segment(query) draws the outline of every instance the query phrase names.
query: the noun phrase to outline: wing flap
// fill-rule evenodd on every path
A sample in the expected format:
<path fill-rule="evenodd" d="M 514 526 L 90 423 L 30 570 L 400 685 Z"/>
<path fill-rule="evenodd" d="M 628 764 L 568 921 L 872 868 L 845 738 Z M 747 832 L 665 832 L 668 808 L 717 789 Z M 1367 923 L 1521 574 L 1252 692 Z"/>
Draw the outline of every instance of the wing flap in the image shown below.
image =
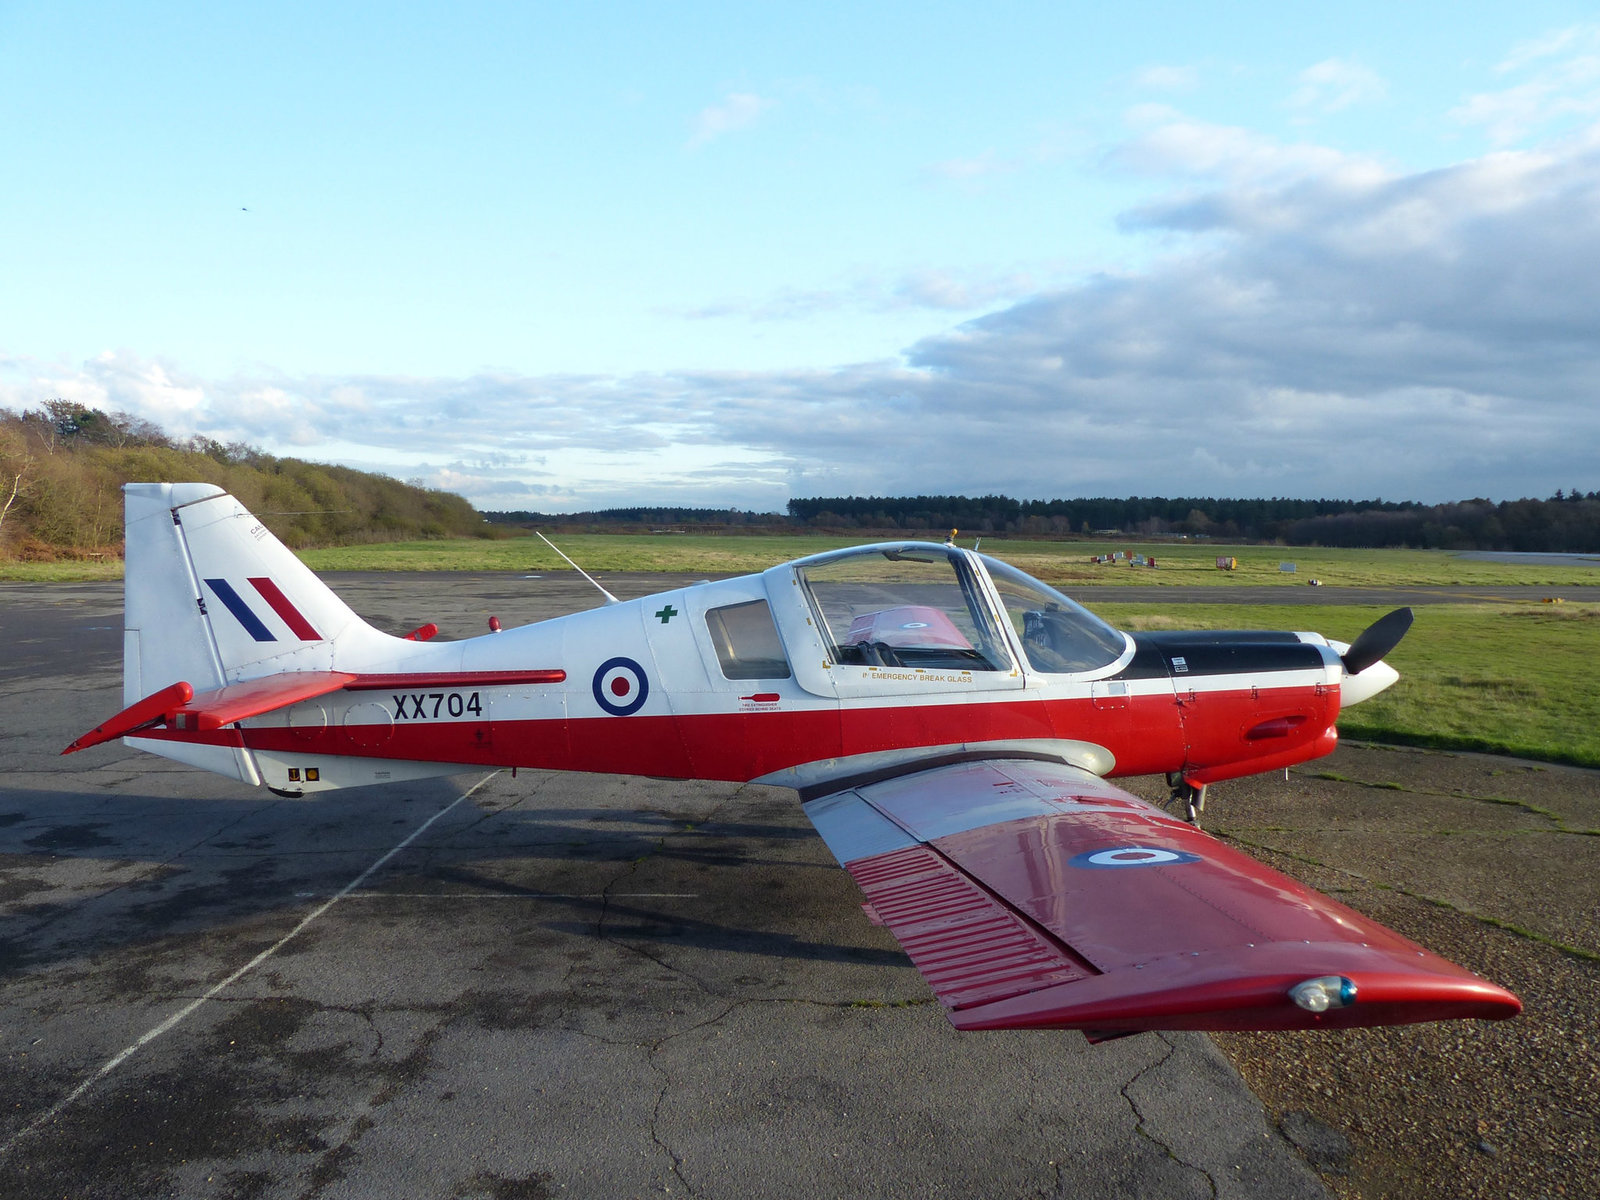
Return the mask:
<path fill-rule="evenodd" d="M 1274 1029 L 1398 1023 L 1463 1016 L 1505 1017 L 1521 1009 L 1516 997 L 1081 769 L 1041 762 L 985 761 L 942 767 L 856 788 L 805 806 L 825 839 L 962 1028 L 1052 1027 L 1117 1032 L 1151 1029 Z M 1310 979 L 1338 980 L 1341 1004 L 1314 1012 L 1293 1001 L 1290 990 Z M 998 912 L 1011 921 L 1000 933 Z"/>

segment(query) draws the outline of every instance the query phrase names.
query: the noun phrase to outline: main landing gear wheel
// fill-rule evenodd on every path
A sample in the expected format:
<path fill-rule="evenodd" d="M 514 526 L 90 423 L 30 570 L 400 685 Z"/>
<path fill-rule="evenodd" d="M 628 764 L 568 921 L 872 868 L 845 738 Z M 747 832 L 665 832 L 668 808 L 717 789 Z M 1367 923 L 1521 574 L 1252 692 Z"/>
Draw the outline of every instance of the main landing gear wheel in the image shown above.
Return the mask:
<path fill-rule="evenodd" d="M 1199 826 L 1199 814 L 1204 811 L 1207 786 L 1203 784 L 1197 785 L 1189 782 L 1178 775 L 1169 772 L 1167 782 L 1171 790 L 1171 801 L 1184 803 L 1186 819 L 1195 826 Z"/>

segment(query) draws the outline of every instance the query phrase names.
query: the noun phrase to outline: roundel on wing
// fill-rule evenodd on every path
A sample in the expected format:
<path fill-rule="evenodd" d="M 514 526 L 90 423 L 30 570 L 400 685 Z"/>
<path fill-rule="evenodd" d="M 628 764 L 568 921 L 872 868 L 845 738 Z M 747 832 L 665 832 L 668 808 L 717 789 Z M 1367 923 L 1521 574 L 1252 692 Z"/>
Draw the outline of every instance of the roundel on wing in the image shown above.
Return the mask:
<path fill-rule="evenodd" d="M 1199 861 L 1199 855 L 1157 847 L 1127 846 L 1078 854 L 1069 860 L 1070 865 L 1091 868 L 1121 868 L 1172 865 Z"/>
<path fill-rule="evenodd" d="M 597 668 L 592 681 L 592 693 L 597 704 L 607 713 L 620 716 L 631 715 L 643 706 L 649 694 L 649 684 L 643 668 L 636 662 L 626 657 L 615 657 L 604 662 Z"/>

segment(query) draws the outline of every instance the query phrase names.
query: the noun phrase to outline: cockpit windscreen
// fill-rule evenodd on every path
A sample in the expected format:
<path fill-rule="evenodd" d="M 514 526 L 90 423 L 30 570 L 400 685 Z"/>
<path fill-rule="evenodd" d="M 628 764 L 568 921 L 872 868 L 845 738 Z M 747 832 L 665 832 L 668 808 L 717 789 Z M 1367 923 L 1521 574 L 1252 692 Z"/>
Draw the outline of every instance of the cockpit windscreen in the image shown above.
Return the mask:
<path fill-rule="evenodd" d="M 1102 669 L 1119 660 L 1128 645 L 1124 635 L 1061 593 L 1009 565 L 984 554 L 983 561 L 1005 605 L 1007 615 L 1017 633 L 1032 669 L 1048 673 L 1080 673 Z"/>

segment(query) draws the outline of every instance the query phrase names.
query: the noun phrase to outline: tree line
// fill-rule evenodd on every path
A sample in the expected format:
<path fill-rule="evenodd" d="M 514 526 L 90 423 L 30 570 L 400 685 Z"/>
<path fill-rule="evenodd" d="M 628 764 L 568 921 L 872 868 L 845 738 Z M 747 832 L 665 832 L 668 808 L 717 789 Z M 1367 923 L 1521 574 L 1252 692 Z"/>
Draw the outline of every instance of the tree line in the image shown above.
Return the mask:
<path fill-rule="evenodd" d="M 1410 501 L 1274 498 L 1127 497 L 1025 501 L 1004 496 L 824 497 L 791 499 L 786 514 L 748 512 L 736 509 L 637 507 L 554 514 L 525 511 L 484 513 L 487 521 L 507 525 L 638 531 L 665 529 L 740 532 L 814 531 L 821 533 L 938 536 L 955 527 L 966 533 L 1053 539 L 1120 536 L 1209 538 L 1231 542 L 1264 542 L 1311 546 L 1600 553 L 1600 493 L 1558 490 L 1551 498 L 1495 502 L 1481 498 L 1432 506 Z"/>
<path fill-rule="evenodd" d="M 1408 501 L 1272 498 L 1261 499 L 1144 497 L 1022 501 L 1003 496 L 831 497 L 791 500 L 788 513 L 795 522 L 816 527 L 940 532 L 952 527 L 971 532 L 1033 536 L 1178 536 L 1319 546 L 1600 553 L 1600 493 L 1558 490 L 1551 498 L 1494 502 L 1483 498 L 1433 505 Z"/>
<path fill-rule="evenodd" d="M 227 489 L 291 547 L 490 534 L 482 519 L 463 497 L 348 468 L 275 457 L 241 442 L 224 444 L 209 438 L 172 439 L 156 424 L 124 412 L 107 413 L 62 398 L 19 412 L 0 408 L 0 559 L 44 560 L 118 554 L 122 537 L 121 484 L 128 482 L 209 482 Z"/>
<path fill-rule="evenodd" d="M 751 512 L 735 508 L 724 509 L 669 506 L 638 506 L 560 513 L 548 513 L 526 510 L 502 511 L 485 511 L 482 518 L 493 524 L 532 527 L 554 525 L 569 527 L 639 531 L 693 528 L 699 530 L 715 530 L 730 527 L 761 531 L 790 527 L 797 523 L 773 512 Z"/>
<path fill-rule="evenodd" d="M 0 409 L 0 559 L 43 559 L 117 553 L 122 529 L 120 486 L 125 482 L 204 481 L 227 488 L 292 547 L 458 536 L 506 536 L 512 526 L 555 525 L 603 530 L 687 529 L 736 532 L 788 531 L 942 538 L 947 531 L 1040 538 L 1177 536 L 1304 545 L 1600 553 L 1600 492 L 1558 490 L 1549 499 L 1469 500 L 1431 506 L 1409 501 L 1150 497 L 1020 500 L 1005 496 L 821 497 L 792 499 L 785 514 L 714 508 L 640 506 L 564 514 L 475 511 L 464 498 L 381 475 L 270 455 L 252 446 L 200 437 L 175 440 L 153 423 L 124 412 L 110 413 L 60 398 L 20 412 Z"/>

